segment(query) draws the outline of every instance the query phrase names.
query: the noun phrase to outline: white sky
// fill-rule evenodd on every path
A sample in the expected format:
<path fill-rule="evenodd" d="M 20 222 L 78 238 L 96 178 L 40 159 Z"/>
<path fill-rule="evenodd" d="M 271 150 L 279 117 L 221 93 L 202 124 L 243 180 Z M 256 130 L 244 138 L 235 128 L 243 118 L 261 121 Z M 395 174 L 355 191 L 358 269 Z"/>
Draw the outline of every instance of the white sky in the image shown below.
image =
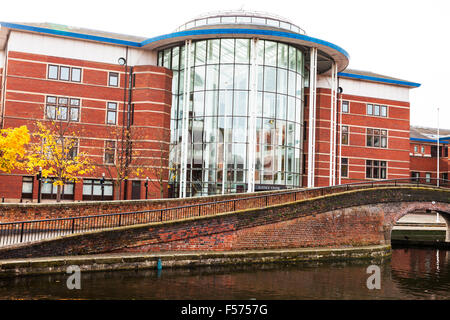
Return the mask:
<path fill-rule="evenodd" d="M 171 0 L 165 1 L 145 0 L 69 0 L 65 1 L 45 0 L 0 0 L 0 21 L 9 22 L 49 22 L 113 32 L 148 37 L 156 36 L 172 32 L 175 28 L 194 17 L 210 11 L 243 9 L 268 12 L 285 17 L 305 30 L 307 35 L 331 42 L 345 49 L 350 55 L 350 68 L 375 72 L 422 84 L 422 86 L 411 90 L 410 98 L 411 106 L 411 124 L 432 127 L 437 127 L 437 107 L 439 107 L 439 127 L 450 129 L 450 100 L 447 95 L 450 91 L 450 44 L 450 0 L 379 0 L 375 1 L 351 0 L 315 0 L 311 1 L 299 0 L 197 0 Z"/>

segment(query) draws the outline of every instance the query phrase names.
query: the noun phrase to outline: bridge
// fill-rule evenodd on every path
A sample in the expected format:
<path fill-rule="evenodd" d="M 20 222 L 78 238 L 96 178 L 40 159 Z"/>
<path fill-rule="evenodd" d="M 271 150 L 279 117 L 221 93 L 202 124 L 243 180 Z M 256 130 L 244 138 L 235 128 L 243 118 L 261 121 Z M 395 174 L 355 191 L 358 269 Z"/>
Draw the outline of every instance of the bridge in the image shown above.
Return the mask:
<path fill-rule="evenodd" d="M 198 250 L 217 251 L 336 246 L 360 246 L 376 244 L 389 244 L 392 226 L 404 215 L 417 210 L 439 212 L 447 223 L 446 241 L 450 241 L 449 221 L 450 217 L 450 189 L 420 184 L 415 181 L 392 180 L 375 183 L 359 183 L 332 187 L 287 191 L 212 202 L 206 202 L 177 207 L 89 216 L 4 223 L 0 223 L 0 258 L 5 258 L 122 252 L 182 251 Z"/>

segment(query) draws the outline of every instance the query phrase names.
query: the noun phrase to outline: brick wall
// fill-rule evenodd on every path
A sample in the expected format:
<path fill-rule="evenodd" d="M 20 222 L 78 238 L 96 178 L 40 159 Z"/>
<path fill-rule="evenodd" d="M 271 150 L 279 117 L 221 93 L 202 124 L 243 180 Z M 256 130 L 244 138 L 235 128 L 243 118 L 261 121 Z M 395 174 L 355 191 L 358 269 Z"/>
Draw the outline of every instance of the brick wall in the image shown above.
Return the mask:
<path fill-rule="evenodd" d="M 448 191 L 419 188 L 382 188 L 374 190 L 362 190 L 275 206 L 263 209 L 246 210 L 233 213 L 194 219 L 134 227 L 123 227 L 115 230 L 105 231 L 41 242 L 26 246 L 19 246 L 0 249 L 0 257 L 5 258 L 33 256 L 48 256 L 118 252 L 143 252 L 185 250 L 205 250 L 210 251 L 279 248 L 338 246 L 356 246 L 389 243 L 391 230 L 394 223 L 404 215 L 414 210 L 435 209 L 450 211 L 450 199 Z M 437 204 L 431 205 L 433 199 Z"/>
<path fill-rule="evenodd" d="M 115 176 L 115 169 L 104 165 L 105 140 L 115 140 L 113 133 L 115 128 L 121 128 L 125 115 L 124 96 L 126 76 L 124 66 L 83 60 L 40 55 L 23 52 L 10 51 L 8 53 L 4 111 L 4 128 L 27 125 L 30 131 L 34 132 L 36 121 L 45 121 L 46 98 L 50 96 L 80 99 L 80 117 L 78 122 L 72 123 L 70 131 L 75 133 L 78 138 L 79 152 L 86 152 L 96 165 L 96 171 L 80 178 L 99 179 L 104 172 L 107 179 Z M 167 167 L 170 132 L 171 86 L 172 72 L 166 68 L 154 66 L 133 66 L 134 84 L 127 94 L 131 94 L 133 109 L 133 127 L 136 133 L 132 138 L 134 150 L 140 150 L 140 159 L 150 159 L 150 166 Z M 4 198 L 8 201 L 18 201 L 22 196 L 22 176 L 30 174 L 14 170 L 13 174 L 0 174 L 0 198 Z M 147 169 L 139 177 L 130 175 L 130 180 L 140 181 L 140 198 L 145 198 L 145 188 L 144 183 L 147 176 L 150 180 L 147 198 L 160 198 L 158 178 L 153 169 Z M 81 69 L 81 82 L 48 79 L 49 65 Z M 108 124 L 106 120 L 108 102 L 117 103 L 116 125 Z M 113 72 L 119 75 L 119 86 L 109 86 L 109 75 Z M 74 200 L 81 200 L 83 195 L 81 182 L 75 185 Z M 163 188 L 167 197 L 168 171 L 163 169 Z M 37 180 L 34 181 L 33 200 L 37 200 Z M 127 189 L 127 200 L 132 196 L 131 181 Z M 151 160 L 163 158 L 162 162 Z M 124 199 L 123 188 L 120 197 Z M 127 71 L 129 78 L 130 66 Z"/>

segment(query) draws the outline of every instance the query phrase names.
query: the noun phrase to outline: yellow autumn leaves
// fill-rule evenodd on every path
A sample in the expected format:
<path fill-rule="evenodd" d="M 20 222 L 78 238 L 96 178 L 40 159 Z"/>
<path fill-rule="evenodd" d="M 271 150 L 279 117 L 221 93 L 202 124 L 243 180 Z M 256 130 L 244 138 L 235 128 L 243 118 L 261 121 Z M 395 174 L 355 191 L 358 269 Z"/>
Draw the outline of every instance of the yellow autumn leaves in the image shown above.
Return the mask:
<path fill-rule="evenodd" d="M 31 136 L 26 126 L 22 126 L 14 129 L 4 129 L 0 130 L 0 170 L 9 173 L 14 169 L 18 169 L 25 170 L 32 174 L 36 174 L 41 167 L 43 178 L 52 177 L 54 186 L 62 186 L 68 181 L 77 182 L 77 176 L 92 172 L 96 168 L 86 154 L 77 150 L 77 139 L 71 137 L 67 137 L 54 130 L 49 124 L 37 122 L 37 129 Z M 29 140 L 33 140 L 32 144 Z"/>

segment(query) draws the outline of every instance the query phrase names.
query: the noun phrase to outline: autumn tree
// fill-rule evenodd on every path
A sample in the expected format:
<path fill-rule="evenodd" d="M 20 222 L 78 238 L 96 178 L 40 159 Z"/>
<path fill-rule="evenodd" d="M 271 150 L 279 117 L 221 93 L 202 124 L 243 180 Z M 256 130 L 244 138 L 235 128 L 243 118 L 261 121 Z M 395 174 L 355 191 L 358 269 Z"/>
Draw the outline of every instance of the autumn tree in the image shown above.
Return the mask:
<path fill-rule="evenodd" d="M 92 172 L 96 168 L 85 152 L 78 152 L 78 144 L 77 133 L 72 130 L 70 121 L 62 121 L 56 120 L 54 121 L 37 122 L 37 129 L 33 134 L 34 141 L 28 149 L 27 156 L 26 170 L 31 173 L 36 174 L 40 167 L 42 170 L 42 178 L 52 177 L 53 183 L 57 188 L 56 200 L 60 203 L 62 188 L 67 182 L 77 182 L 80 175 Z"/>
<path fill-rule="evenodd" d="M 14 169 L 18 169 L 22 168 L 26 151 L 26 147 L 30 141 L 30 137 L 29 132 L 26 126 L 20 126 L 22 127 L 2 129 L 0 131 L 0 171 L 3 171 L 9 173 Z"/>
<path fill-rule="evenodd" d="M 167 160 L 169 156 L 169 145 L 167 141 L 169 133 L 167 130 L 157 129 L 152 130 L 150 136 L 146 133 L 148 129 L 131 126 L 128 128 L 120 127 L 116 127 L 110 131 L 109 137 L 105 144 L 105 150 L 104 167 L 109 176 L 113 180 L 115 197 L 117 201 L 121 195 L 124 182 L 133 177 L 149 177 L 149 183 L 157 187 L 161 197 L 164 197 L 164 186 L 167 180 L 168 172 Z"/>

